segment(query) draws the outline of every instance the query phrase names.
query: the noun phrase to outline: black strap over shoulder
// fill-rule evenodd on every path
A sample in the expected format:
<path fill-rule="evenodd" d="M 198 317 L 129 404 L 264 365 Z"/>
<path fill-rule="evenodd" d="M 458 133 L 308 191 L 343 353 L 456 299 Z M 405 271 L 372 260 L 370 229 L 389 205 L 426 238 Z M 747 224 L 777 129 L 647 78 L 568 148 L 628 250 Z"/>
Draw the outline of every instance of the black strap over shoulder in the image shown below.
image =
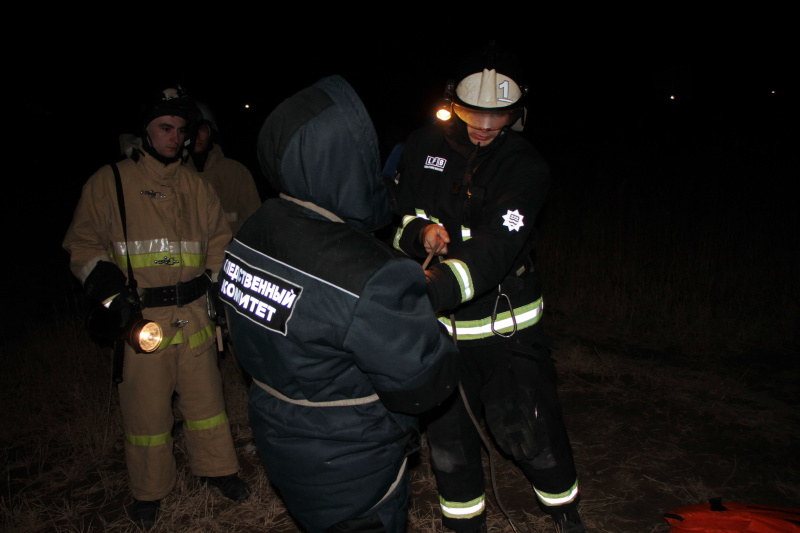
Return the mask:
<path fill-rule="evenodd" d="M 212 283 L 209 269 L 204 274 L 188 282 L 180 282 L 176 285 L 144 289 L 140 302 L 143 307 L 155 307 L 176 306 L 180 307 L 196 300 L 205 294 Z M 128 270 L 128 283 L 133 297 L 138 299 L 137 284 L 134 277 L 131 262 L 127 250 L 126 214 L 124 201 L 124 197 L 119 169 L 115 163 L 110 163 L 115 176 L 118 204 L 122 222 L 123 235 L 126 243 L 126 251 Z"/>
<path fill-rule="evenodd" d="M 127 252 L 127 238 L 126 215 L 123 191 L 119 169 L 115 163 L 111 163 L 111 166 L 114 173 L 118 203 L 121 219 L 123 235 L 126 245 L 126 252 L 128 271 L 128 286 L 133 297 L 138 299 L 138 294 L 136 290 L 137 283 L 134 277 L 130 258 Z"/>

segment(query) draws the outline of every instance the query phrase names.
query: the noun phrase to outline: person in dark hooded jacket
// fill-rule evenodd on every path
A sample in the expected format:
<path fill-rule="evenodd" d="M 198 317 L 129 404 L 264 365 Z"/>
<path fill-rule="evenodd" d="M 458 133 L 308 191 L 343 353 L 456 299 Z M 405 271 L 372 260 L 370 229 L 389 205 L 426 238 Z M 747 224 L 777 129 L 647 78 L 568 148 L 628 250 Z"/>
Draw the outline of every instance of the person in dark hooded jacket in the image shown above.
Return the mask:
<path fill-rule="evenodd" d="M 457 389 L 456 348 L 439 330 L 426 290 L 425 274 L 417 262 L 397 255 L 371 233 L 390 222 L 389 202 L 380 176 L 378 139 L 368 114 L 357 94 L 345 79 L 336 75 L 324 78 L 283 101 L 267 118 L 258 137 L 258 159 L 272 187 L 281 192 L 247 220 L 229 247 L 220 276 L 220 291 L 241 365 L 253 378 L 249 399 L 250 420 L 265 469 L 293 517 L 309 532 L 402 532 L 406 530 L 409 487 L 406 461 L 419 447 L 417 415 L 441 403 Z"/>

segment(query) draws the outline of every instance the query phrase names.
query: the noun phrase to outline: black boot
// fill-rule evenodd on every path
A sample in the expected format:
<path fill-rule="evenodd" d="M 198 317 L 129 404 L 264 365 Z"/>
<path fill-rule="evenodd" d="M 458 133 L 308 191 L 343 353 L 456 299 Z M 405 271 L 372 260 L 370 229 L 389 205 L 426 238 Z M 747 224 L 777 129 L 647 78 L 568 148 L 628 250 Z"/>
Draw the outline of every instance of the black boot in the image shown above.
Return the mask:
<path fill-rule="evenodd" d="M 235 474 L 225 476 L 208 477 L 204 476 L 200 477 L 201 482 L 219 489 L 223 496 L 234 501 L 240 502 L 248 499 L 250 495 L 250 489 L 248 485 Z"/>
<path fill-rule="evenodd" d="M 552 515 L 552 517 L 556 525 L 556 528 L 559 533 L 586 533 L 586 529 L 576 507 L 570 508 Z"/>
<path fill-rule="evenodd" d="M 139 500 L 135 500 L 129 511 L 131 520 L 139 527 L 143 529 L 149 529 L 154 526 L 157 519 L 158 512 L 160 507 L 160 500 L 149 501 Z"/>

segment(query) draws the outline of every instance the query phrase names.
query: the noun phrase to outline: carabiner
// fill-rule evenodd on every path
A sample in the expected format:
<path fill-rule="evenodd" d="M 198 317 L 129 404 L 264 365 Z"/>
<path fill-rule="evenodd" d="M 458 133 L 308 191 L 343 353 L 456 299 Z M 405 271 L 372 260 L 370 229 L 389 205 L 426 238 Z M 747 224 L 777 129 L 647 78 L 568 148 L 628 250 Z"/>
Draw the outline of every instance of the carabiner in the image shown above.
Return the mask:
<path fill-rule="evenodd" d="M 513 308 L 509 297 L 501 291 L 501 285 L 498 285 L 498 295 L 496 299 L 494 309 L 491 318 L 491 330 L 493 334 L 505 338 L 510 338 L 517 332 L 517 325 Z M 507 335 L 502 333 L 495 329 L 495 322 L 497 315 L 498 304 L 501 297 L 505 298 L 508 305 L 509 311 L 513 326 L 513 330 Z"/>

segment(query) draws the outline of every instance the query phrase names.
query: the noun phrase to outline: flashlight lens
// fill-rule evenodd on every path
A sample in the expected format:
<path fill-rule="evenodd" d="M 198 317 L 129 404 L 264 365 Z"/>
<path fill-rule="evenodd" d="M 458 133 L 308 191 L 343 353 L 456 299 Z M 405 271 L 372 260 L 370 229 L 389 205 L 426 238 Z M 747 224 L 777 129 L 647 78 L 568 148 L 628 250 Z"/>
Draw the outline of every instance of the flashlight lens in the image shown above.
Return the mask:
<path fill-rule="evenodd" d="M 437 109 L 436 115 L 439 120 L 446 121 L 450 119 L 451 118 L 451 114 L 449 110 L 442 108 L 438 110 Z"/>
<path fill-rule="evenodd" d="M 147 322 L 141 329 L 138 335 L 138 343 L 143 353 L 150 353 L 156 350 L 159 346 L 163 338 L 163 333 L 160 325 L 156 322 Z"/>

